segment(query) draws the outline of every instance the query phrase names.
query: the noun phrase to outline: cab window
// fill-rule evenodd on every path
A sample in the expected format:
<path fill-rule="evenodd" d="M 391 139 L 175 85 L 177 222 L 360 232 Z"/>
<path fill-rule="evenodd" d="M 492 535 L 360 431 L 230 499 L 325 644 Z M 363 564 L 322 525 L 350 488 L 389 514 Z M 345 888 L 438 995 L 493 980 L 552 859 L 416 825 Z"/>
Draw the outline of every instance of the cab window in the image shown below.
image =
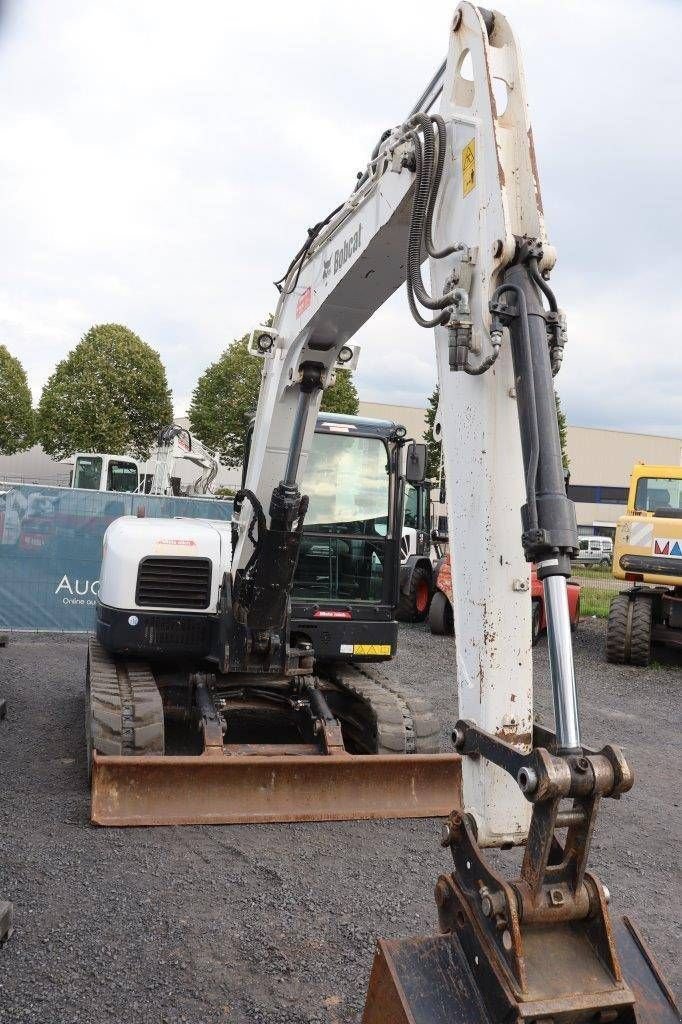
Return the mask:
<path fill-rule="evenodd" d="M 651 478 L 643 477 L 638 480 L 635 498 L 635 510 L 646 511 L 660 514 L 664 516 L 666 511 L 672 510 L 677 513 L 682 509 L 682 479 L 670 478 Z"/>
<path fill-rule="evenodd" d="M 115 461 L 113 460 L 109 462 L 107 477 L 107 490 L 115 492 L 132 492 L 136 490 L 138 486 L 138 471 L 137 466 L 133 463 L 122 461 Z"/>
<path fill-rule="evenodd" d="M 102 457 L 89 457 L 79 456 L 76 460 L 74 471 L 74 480 L 73 484 L 74 488 L 99 490 L 102 470 Z"/>
<path fill-rule="evenodd" d="M 412 485 L 407 483 L 405 494 L 404 526 L 417 529 L 418 525 L 418 516 L 419 512 L 418 501 L 418 490 Z"/>
<path fill-rule="evenodd" d="M 427 486 L 416 487 L 411 484 L 407 484 L 405 494 L 404 526 L 424 530 L 428 521 L 429 515 L 430 495 Z"/>

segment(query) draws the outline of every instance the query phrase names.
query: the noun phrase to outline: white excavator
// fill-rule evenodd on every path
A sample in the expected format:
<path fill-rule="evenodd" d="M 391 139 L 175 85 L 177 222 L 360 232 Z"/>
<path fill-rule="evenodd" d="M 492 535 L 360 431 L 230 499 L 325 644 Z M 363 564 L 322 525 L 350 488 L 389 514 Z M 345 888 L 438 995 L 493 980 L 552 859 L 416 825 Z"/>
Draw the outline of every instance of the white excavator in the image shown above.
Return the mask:
<path fill-rule="evenodd" d="M 89 685 L 102 706 L 89 705 L 94 783 L 106 790 L 110 819 L 124 825 L 154 818 L 146 798 L 154 792 L 160 821 L 184 786 L 198 814 L 216 797 L 216 764 L 225 789 L 228 764 L 261 788 L 260 820 L 268 820 L 268 806 L 301 796 L 309 773 L 343 805 L 336 816 L 361 816 L 371 797 L 364 785 L 396 787 L 409 771 L 410 786 L 399 794 L 405 805 L 437 779 L 412 767 L 413 758 L 388 755 L 327 757 L 302 750 L 288 773 L 279 773 L 277 751 L 270 772 L 263 744 L 250 758 L 224 742 L 238 690 L 245 706 L 257 708 L 263 692 L 307 716 L 328 752 L 343 746 L 330 683 L 314 676 L 310 649 L 292 644 L 287 615 L 308 501 L 299 487 L 310 452 L 322 392 L 333 382 L 335 368 L 356 358 L 351 340 L 383 302 L 404 283 L 412 317 L 435 341 L 453 576 L 459 718 L 452 732 L 455 755 L 431 755 L 431 764 L 455 757 L 443 843 L 452 853 L 455 870 L 436 885 L 440 933 L 430 938 L 382 941 L 376 954 L 364 1016 L 365 1024 L 444 1024 L 448 1022 L 634 1023 L 677 1021 L 680 1015 L 632 923 L 610 918 L 608 889 L 586 867 L 600 800 L 621 797 L 633 786 L 633 773 L 618 746 L 588 749 L 581 738 L 567 596 L 571 556 L 578 546 L 574 509 L 565 492 L 552 380 L 561 364 L 567 328 L 548 281 L 557 256 L 546 235 L 523 73 L 516 41 L 504 16 L 463 1 L 454 13 L 446 62 L 405 120 L 383 133 L 348 199 L 312 228 L 282 278 L 274 323 L 253 333 L 265 362 L 244 488 L 236 496 L 232 537 L 219 525 L 210 539 L 181 521 L 119 519 L 107 532 L 101 578 L 99 643 L 91 649 Z M 196 667 L 177 689 L 180 714 L 187 714 L 187 690 L 204 740 L 200 756 L 162 756 L 160 728 L 162 673 L 119 660 L 134 653 L 141 619 L 150 609 L 136 601 L 146 560 L 165 558 L 154 583 L 161 597 L 169 578 L 175 591 L 215 587 L 217 643 L 210 669 Z M 544 583 L 555 732 L 536 726 L 533 711 L 529 563 Z M 485 850 L 523 848 L 521 868 L 508 880 Z M 100 753 L 107 736 L 126 749 L 115 756 Z M 368 460 L 363 472 L 368 489 L 377 470 Z M 423 284 L 422 264 L 429 259 L 430 290 Z M 359 815 L 347 811 L 354 792 Z"/>
<path fill-rule="evenodd" d="M 72 488 L 124 493 L 143 493 L 159 496 L 211 496 L 214 482 L 219 470 L 219 462 L 215 455 L 185 428 L 176 423 L 159 429 L 149 460 L 141 461 L 132 456 L 97 452 L 78 452 L 74 454 L 70 484 Z M 201 470 L 199 476 L 182 489 L 179 470 L 183 464 L 189 464 Z"/>

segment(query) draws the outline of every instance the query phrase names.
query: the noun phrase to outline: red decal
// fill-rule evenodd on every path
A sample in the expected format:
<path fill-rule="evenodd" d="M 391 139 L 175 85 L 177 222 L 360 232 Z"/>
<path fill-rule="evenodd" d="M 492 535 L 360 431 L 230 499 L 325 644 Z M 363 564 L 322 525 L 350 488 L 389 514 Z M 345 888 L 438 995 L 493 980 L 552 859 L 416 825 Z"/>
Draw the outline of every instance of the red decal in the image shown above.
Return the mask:
<path fill-rule="evenodd" d="M 667 540 L 663 546 L 657 539 L 655 542 L 654 554 L 667 555 L 670 553 L 670 542 Z"/>
<path fill-rule="evenodd" d="M 298 300 L 296 307 L 296 317 L 300 318 L 302 314 L 306 311 L 311 304 L 312 300 L 312 287 L 307 287 Z"/>

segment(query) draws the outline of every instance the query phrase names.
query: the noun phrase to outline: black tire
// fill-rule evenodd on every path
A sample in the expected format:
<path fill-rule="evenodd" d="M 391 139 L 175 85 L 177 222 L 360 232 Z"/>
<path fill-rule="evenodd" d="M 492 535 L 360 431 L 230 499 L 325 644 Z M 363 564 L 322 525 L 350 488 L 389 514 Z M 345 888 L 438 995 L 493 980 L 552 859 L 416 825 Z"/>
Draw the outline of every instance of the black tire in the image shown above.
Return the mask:
<path fill-rule="evenodd" d="M 630 660 L 631 664 L 644 667 L 649 665 L 651 659 L 652 637 L 653 602 L 651 597 L 641 594 L 634 598 L 633 602 L 630 647 Z"/>
<path fill-rule="evenodd" d="M 436 590 L 432 598 L 429 610 L 429 627 L 432 634 L 440 636 L 449 636 L 454 635 L 454 620 L 452 607 L 446 595 L 440 590 Z"/>
<path fill-rule="evenodd" d="M 541 617 L 542 609 L 540 600 L 536 598 L 532 600 L 531 632 L 532 646 L 536 645 L 539 639 L 541 632 Z"/>
<path fill-rule="evenodd" d="M 608 662 L 614 664 L 625 664 L 629 660 L 627 656 L 629 648 L 631 626 L 630 619 L 631 613 L 629 596 L 625 594 L 618 594 L 612 599 L 608 615 L 606 645 L 606 657 Z"/>
<path fill-rule="evenodd" d="M 611 566 L 611 561 L 607 558 L 602 558 L 598 563 L 600 567 L 605 568 L 610 568 Z"/>
<path fill-rule="evenodd" d="M 432 572 L 424 565 L 416 565 L 411 574 L 407 591 L 401 593 L 395 617 L 401 622 L 423 622 L 428 615 L 433 585 Z"/>
<path fill-rule="evenodd" d="M 653 608 L 652 598 L 647 593 L 635 594 L 631 596 L 627 594 L 619 594 L 612 600 L 608 616 L 606 650 L 607 661 L 616 664 L 631 664 L 639 666 L 647 666 L 651 659 L 651 647 Z"/>

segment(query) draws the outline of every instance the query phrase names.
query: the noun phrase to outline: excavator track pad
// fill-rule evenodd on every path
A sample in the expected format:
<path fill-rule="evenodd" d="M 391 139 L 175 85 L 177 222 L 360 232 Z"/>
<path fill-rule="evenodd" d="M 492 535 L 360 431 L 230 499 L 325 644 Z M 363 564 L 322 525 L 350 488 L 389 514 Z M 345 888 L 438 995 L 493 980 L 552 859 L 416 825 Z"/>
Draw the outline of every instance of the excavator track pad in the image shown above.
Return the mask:
<path fill-rule="evenodd" d="M 343 667 L 320 682 L 320 689 L 340 722 L 351 754 L 333 728 L 327 736 L 326 753 L 321 743 L 225 743 L 216 717 L 207 712 L 203 720 L 203 752 L 196 754 L 164 754 L 163 702 L 150 668 L 140 662 L 128 662 L 110 655 L 94 641 L 89 645 L 86 722 L 91 779 L 91 821 L 104 826 L 129 826 L 444 817 L 461 804 L 461 762 L 458 754 L 437 754 L 438 723 L 424 700 L 402 693 L 385 673 L 373 666 Z"/>

